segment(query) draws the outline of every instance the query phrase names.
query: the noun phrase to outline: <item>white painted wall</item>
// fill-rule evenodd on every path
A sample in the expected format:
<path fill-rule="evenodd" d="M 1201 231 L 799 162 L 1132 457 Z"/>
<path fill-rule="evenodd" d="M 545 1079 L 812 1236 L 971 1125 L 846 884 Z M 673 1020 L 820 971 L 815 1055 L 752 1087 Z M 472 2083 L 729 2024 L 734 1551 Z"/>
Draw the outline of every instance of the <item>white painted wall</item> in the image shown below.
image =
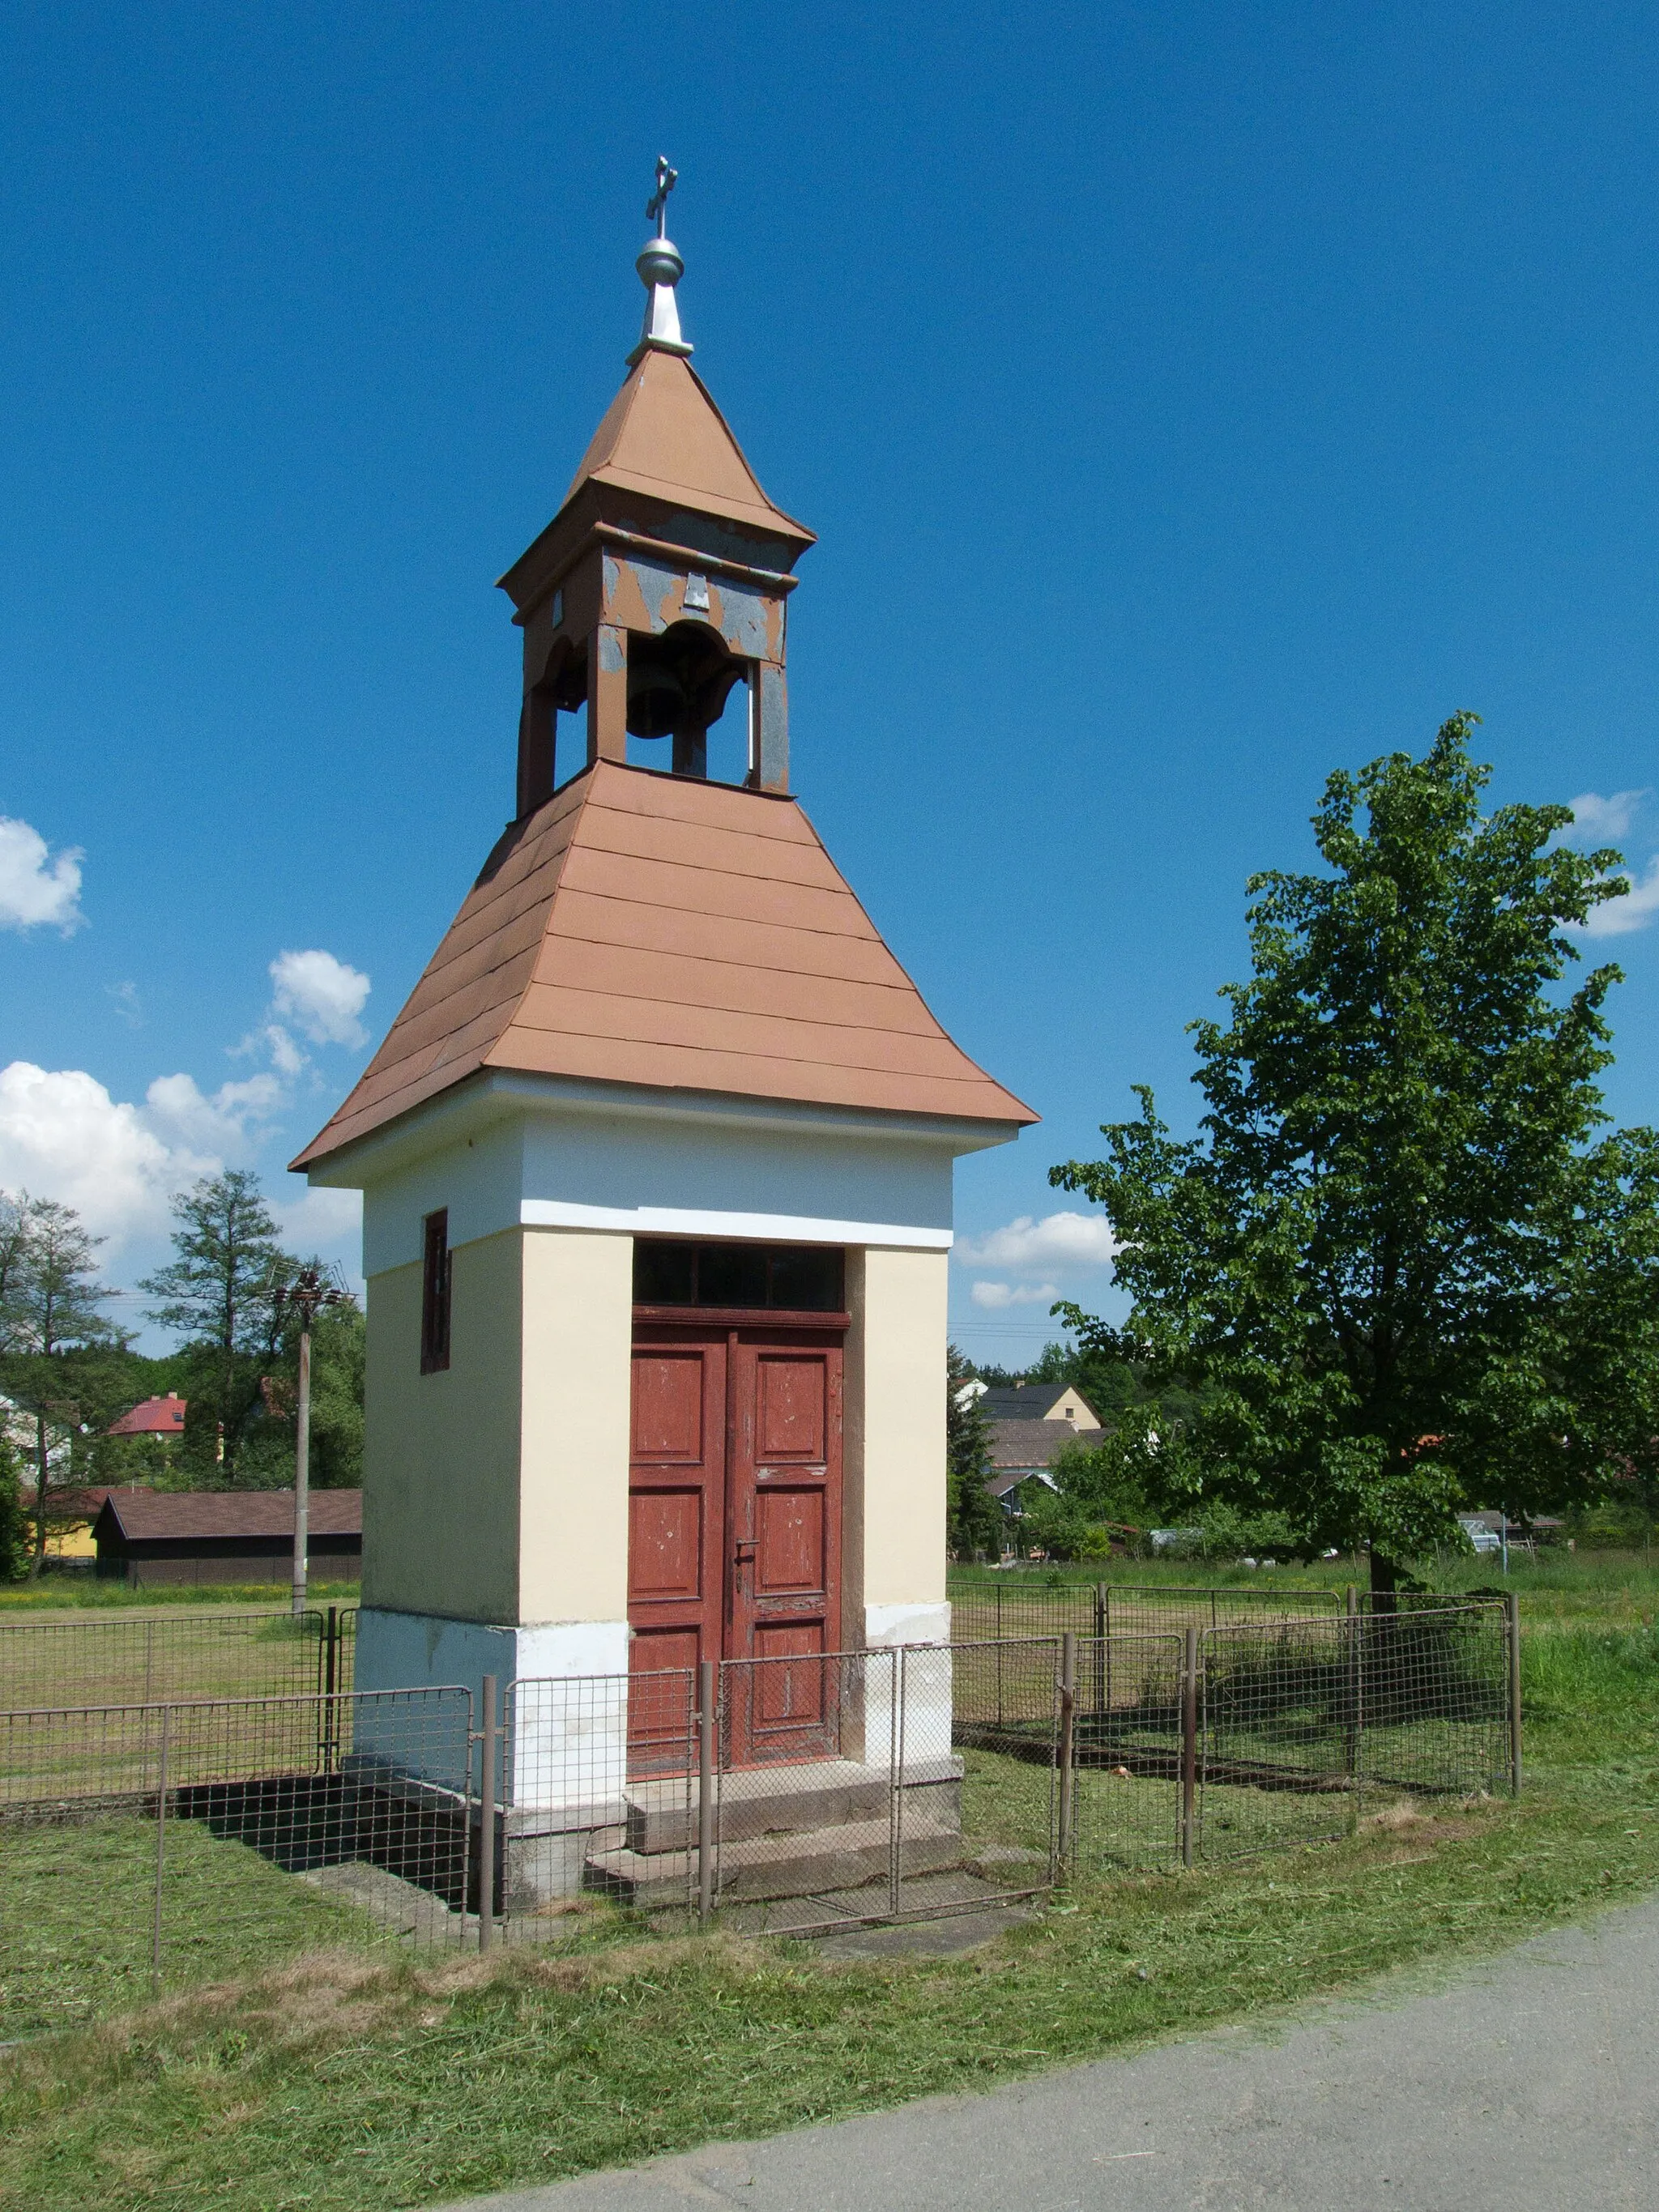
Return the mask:
<path fill-rule="evenodd" d="M 447 1207 L 452 1248 L 520 1225 L 947 1249 L 951 1237 L 953 1158 L 980 1142 L 950 1127 L 742 1101 L 619 1107 L 550 1082 L 548 1090 L 483 1093 L 463 1105 L 442 1101 L 381 1144 L 372 1140 L 356 1162 L 329 1163 L 317 1180 L 364 1188 L 364 1273 L 369 1277 L 420 1261 L 422 1217 Z"/>

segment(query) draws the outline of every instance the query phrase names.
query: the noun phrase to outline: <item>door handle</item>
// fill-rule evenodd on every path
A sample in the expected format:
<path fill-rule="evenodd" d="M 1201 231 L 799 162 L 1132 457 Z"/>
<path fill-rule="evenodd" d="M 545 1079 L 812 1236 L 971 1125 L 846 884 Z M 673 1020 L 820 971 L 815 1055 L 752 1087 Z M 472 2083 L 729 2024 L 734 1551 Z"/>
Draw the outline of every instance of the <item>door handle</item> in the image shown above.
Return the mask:
<path fill-rule="evenodd" d="M 737 1564 L 741 1565 L 754 1560 L 757 1553 L 757 1540 L 738 1539 L 735 1557 Z"/>

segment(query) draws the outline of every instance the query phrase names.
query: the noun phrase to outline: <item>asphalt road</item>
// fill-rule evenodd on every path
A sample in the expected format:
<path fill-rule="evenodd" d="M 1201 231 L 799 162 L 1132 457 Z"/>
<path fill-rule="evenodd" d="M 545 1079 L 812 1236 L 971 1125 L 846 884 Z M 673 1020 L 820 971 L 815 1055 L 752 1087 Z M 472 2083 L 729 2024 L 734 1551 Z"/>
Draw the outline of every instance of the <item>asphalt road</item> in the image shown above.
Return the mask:
<path fill-rule="evenodd" d="M 466 2212 L 678 2212 L 689 2205 L 741 2206 L 744 2212 L 1656 2212 L 1659 2198 L 1659 1899 L 1612 1912 L 1587 1929 L 1560 1930 L 1432 1984 L 1384 1982 L 1363 1998 L 1308 2008 L 1267 2031 L 1242 2027 L 1029 2079 L 980 2096 L 934 2098 L 891 2112 L 744 2144 L 723 2144 L 641 2166 L 472 2201 Z"/>

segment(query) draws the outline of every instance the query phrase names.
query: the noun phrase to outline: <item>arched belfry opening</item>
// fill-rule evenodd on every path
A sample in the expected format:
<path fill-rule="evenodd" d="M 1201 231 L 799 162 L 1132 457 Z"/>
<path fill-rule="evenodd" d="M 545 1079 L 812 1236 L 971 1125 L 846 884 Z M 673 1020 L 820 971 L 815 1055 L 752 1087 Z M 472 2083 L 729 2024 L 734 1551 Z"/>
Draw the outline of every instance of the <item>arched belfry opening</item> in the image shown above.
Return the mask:
<path fill-rule="evenodd" d="M 691 345 L 682 337 L 676 289 L 684 262 L 664 231 L 666 201 L 653 202 L 659 228 L 635 262 L 648 295 L 643 331 L 629 358 L 630 374 L 607 412 L 555 519 L 501 579 L 525 634 L 525 686 L 515 816 L 522 820 L 560 787 L 601 760 L 657 767 L 684 777 L 708 776 L 708 728 L 727 714 L 735 688 L 744 686 L 743 786 L 781 795 L 789 790 L 785 617 L 796 562 L 814 536 L 768 499 L 709 392 L 690 366 Z"/>
<path fill-rule="evenodd" d="M 626 726 L 629 734 L 645 740 L 672 739 L 671 772 L 700 777 L 707 775 L 708 732 L 724 715 L 734 685 L 748 685 L 748 665 L 730 653 L 718 633 L 698 621 L 681 620 L 656 637 L 647 634 L 629 636 Z"/>

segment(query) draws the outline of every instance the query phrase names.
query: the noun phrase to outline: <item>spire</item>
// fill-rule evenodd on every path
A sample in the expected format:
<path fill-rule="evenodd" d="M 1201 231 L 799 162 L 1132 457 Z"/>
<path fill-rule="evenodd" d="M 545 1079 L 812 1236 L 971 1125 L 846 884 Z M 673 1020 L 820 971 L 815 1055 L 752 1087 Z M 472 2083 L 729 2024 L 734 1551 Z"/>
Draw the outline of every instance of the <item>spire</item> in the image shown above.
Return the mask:
<path fill-rule="evenodd" d="M 627 358 L 630 367 L 636 365 L 647 352 L 654 350 L 689 357 L 694 348 L 682 337 L 675 289 L 684 270 L 684 258 L 665 233 L 667 200 L 678 180 L 678 172 L 659 155 L 656 167 L 656 189 L 646 209 L 647 220 L 656 222 L 657 232 L 638 255 L 635 267 L 648 295 L 641 340 Z"/>

